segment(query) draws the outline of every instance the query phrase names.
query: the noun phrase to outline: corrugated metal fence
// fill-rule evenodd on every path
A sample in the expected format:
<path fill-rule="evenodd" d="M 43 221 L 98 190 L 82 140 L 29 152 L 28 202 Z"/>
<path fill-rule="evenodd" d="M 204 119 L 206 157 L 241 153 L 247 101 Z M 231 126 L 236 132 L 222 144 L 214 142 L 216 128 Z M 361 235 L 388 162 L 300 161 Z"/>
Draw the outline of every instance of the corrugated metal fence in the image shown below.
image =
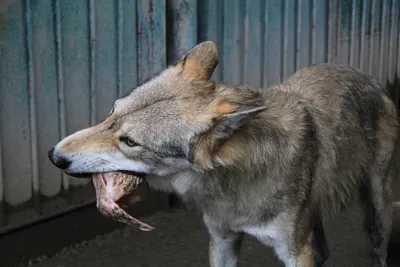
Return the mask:
<path fill-rule="evenodd" d="M 93 190 L 87 181 L 71 179 L 52 166 L 47 157 L 47 150 L 64 136 L 102 120 L 106 115 L 115 99 L 125 94 L 180 57 L 183 52 L 203 40 L 214 40 L 220 45 L 221 61 L 213 76 L 214 80 L 237 84 L 244 83 L 259 87 L 277 83 L 300 68 L 312 64 L 324 62 L 339 62 L 353 65 L 377 78 L 386 85 L 395 87 L 400 71 L 400 37 L 399 18 L 400 2 L 396 0 L 319 0 L 250 0 L 235 1 L 193 0 L 90 0 L 84 1 L 62 0 L 1 0 L 0 6 L 0 232 L 92 202 L 94 198 Z M 393 90 L 392 96 L 398 104 L 398 92 Z"/>

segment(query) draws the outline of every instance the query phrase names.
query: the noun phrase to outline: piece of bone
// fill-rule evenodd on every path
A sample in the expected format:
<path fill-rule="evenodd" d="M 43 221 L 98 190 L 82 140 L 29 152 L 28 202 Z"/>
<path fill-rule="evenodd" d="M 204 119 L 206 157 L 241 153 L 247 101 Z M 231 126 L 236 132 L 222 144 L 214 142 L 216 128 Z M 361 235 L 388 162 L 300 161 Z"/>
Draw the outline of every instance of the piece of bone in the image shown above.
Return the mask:
<path fill-rule="evenodd" d="M 136 191 L 142 183 L 147 183 L 140 178 L 132 175 L 113 173 L 108 173 L 106 174 L 93 174 L 93 183 L 96 191 L 97 207 L 100 212 L 103 216 L 108 217 L 116 221 L 131 225 L 143 231 L 149 231 L 154 230 L 154 228 L 129 215 L 117 204 L 114 202 L 127 195 L 132 195 L 135 202 L 140 200 L 140 196 L 136 198 Z M 111 193 L 111 196 L 108 194 Z"/>

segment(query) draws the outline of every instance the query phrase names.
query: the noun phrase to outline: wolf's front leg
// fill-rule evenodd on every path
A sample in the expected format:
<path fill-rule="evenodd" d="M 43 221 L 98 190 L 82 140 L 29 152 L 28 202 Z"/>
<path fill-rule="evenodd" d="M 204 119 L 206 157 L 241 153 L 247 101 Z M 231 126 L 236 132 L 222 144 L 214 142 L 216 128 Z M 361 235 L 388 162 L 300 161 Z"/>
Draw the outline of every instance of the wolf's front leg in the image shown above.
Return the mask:
<path fill-rule="evenodd" d="M 211 267 L 236 267 L 237 265 L 240 248 L 243 237 L 243 235 L 239 233 L 233 234 L 223 239 L 219 237 L 211 237 L 209 245 L 209 259 Z"/>
<path fill-rule="evenodd" d="M 209 261 L 211 267 L 237 267 L 238 258 L 240 251 L 241 244 L 243 239 L 243 234 L 234 232 L 222 226 L 211 220 L 205 216 L 204 219 L 206 225 L 209 231 L 211 238 L 209 245 Z"/>

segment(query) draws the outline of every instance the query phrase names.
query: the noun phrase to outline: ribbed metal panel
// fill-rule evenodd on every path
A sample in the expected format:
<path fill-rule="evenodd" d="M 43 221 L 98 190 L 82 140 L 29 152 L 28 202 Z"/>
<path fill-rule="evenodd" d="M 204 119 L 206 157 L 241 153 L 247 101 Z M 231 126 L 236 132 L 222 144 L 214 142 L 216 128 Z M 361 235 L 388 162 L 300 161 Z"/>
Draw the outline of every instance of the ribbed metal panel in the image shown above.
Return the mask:
<path fill-rule="evenodd" d="M 400 2 L 396 0 L 332 0 L 328 1 L 310 0 L 223 0 L 219 1 L 207 0 L 91 0 L 83 1 L 61 0 L 7 0 L 0 3 L 0 232 L 93 202 L 94 193 L 88 181 L 71 179 L 52 166 L 47 157 L 47 150 L 65 136 L 99 121 L 105 117 L 115 99 L 126 94 L 176 60 L 189 48 L 204 40 L 215 40 L 220 48 L 221 59 L 212 79 L 237 85 L 246 84 L 257 87 L 264 87 L 281 81 L 302 67 L 323 62 L 335 62 L 353 65 L 376 78 L 390 88 L 393 99 L 399 103 L 398 80 L 400 69 Z"/>
<path fill-rule="evenodd" d="M 18 1 L 0 1 L 0 183 L 0 233 L 84 205 L 94 202 L 94 192 L 88 180 L 71 179 L 52 166 L 47 157 L 47 150 L 65 136 L 102 120 L 109 111 L 115 99 L 126 94 L 142 82 L 161 70 L 166 64 L 166 29 L 165 2 L 157 0 L 151 1 L 120 0 L 116 1 L 98 0 L 79 1 L 59 0 L 16 0 Z M 149 206 L 154 205 L 150 200 Z"/>

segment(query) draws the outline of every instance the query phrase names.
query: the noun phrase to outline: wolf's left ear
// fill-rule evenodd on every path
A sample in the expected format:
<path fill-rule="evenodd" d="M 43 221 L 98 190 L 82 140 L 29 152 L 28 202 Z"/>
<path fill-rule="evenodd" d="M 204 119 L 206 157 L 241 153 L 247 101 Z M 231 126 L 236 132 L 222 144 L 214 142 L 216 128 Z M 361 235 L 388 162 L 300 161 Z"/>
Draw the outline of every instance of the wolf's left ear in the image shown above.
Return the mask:
<path fill-rule="evenodd" d="M 192 48 L 184 55 L 178 63 L 182 66 L 182 70 L 184 75 L 190 78 L 201 80 L 209 80 L 214 70 L 217 65 L 219 60 L 218 49 L 216 43 L 212 41 L 203 42 Z"/>
<path fill-rule="evenodd" d="M 211 105 L 210 113 L 209 111 L 198 119 L 203 120 L 211 127 L 199 135 L 192 137 L 188 161 L 192 163 L 200 170 L 210 170 L 214 168 L 216 163 L 215 158 L 218 148 L 223 145 L 224 141 L 230 138 L 236 131 L 247 123 L 251 119 L 259 113 L 267 109 L 267 106 L 263 105 L 258 106 L 232 103 L 223 99 L 216 99 Z"/>
<path fill-rule="evenodd" d="M 250 119 L 267 108 L 265 105 L 258 106 L 250 105 L 238 104 L 232 103 L 223 99 L 218 99 L 214 102 L 213 111 L 213 131 L 215 138 L 219 139 L 223 139 L 227 138 L 232 135 L 234 131 L 235 131 L 241 127 Z"/>

